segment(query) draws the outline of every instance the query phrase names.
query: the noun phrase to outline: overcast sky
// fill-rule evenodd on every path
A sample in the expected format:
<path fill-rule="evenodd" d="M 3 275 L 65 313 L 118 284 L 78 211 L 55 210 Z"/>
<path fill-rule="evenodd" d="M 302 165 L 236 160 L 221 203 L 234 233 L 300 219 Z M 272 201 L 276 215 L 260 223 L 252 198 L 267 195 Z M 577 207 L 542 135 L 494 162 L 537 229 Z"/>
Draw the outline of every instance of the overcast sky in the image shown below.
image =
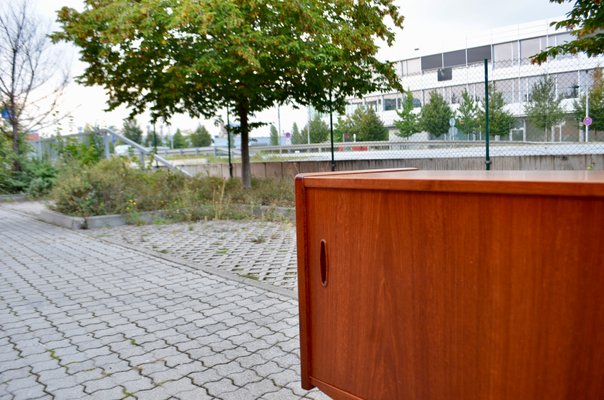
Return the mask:
<path fill-rule="evenodd" d="M 382 48 L 380 55 L 381 59 L 396 60 L 450 48 L 451 43 L 479 34 L 486 35 L 492 29 L 544 19 L 563 17 L 571 8 L 569 2 L 561 5 L 542 0 L 397 0 L 401 13 L 405 16 L 404 29 L 397 32 L 397 40 L 392 48 Z M 124 109 L 108 113 L 101 112 L 105 107 L 105 98 L 101 89 L 83 88 L 73 83 L 65 98 L 65 108 L 71 111 L 74 116 L 74 129 L 86 123 L 111 124 L 119 127 L 127 113 Z M 35 0 L 36 8 L 43 16 L 54 19 L 56 10 L 65 5 L 79 9 L 83 2 L 79 0 Z M 306 122 L 306 110 L 293 110 L 287 107 L 281 107 L 281 132 L 289 132 L 294 121 L 302 128 Z M 176 116 L 172 122 L 172 133 L 178 127 L 182 129 L 194 129 L 199 121 L 190 119 L 184 116 Z M 277 125 L 277 113 L 275 108 L 257 115 L 261 120 Z M 77 52 L 73 51 L 68 57 L 75 59 L 72 63 L 74 74 L 81 73 L 83 65 L 77 61 Z M 253 136 L 268 136 L 269 127 L 254 132 Z M 148 123 L 146 117 L 142 116 L 137 120 L 144 128 Z M 201 122 L 212 132 L 214 128 L 211 122 Z"/>

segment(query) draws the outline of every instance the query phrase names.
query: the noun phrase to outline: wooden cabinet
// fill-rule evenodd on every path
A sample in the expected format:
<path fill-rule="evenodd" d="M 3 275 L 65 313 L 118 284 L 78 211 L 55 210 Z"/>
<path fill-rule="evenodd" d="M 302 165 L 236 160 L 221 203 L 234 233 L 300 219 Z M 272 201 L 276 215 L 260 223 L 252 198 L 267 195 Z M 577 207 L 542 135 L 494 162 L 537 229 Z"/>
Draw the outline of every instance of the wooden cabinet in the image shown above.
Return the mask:
<path fill-rule="evenodd" d="M 396 170 L 298 175 L 296 180 L 298 267 L 301 338 L 302 386 L 307 389 L 316 386 L 334 399 L 400 400 L 595 399 L 604 399 L 604 172 L 509 172 Z"/>

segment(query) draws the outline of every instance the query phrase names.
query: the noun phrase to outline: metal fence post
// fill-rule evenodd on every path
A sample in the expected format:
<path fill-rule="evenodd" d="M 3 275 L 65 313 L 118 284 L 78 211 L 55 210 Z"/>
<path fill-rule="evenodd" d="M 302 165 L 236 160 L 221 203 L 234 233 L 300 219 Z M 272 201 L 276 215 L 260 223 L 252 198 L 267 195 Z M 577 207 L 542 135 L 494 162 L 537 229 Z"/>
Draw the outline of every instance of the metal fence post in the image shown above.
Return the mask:
<path fill-rule="evenodd" d="M 486 166 L 487 171 L 491 169 L 491 163 L 489 151 L 490 140 L 489 117 L 489 92 L 488 69 L 488 59 L 484 59 L 484 64 L 485 86 L 485 132 L 486 162 L 485 160 Z"/>
<path fill-rule="evenodd" d="M 107 134 L 103 135 L 104 149 L 104 157 L 107 159 L 109 159 L 110 155 L 110 135 L 109 133 L 105 133 Z"/>

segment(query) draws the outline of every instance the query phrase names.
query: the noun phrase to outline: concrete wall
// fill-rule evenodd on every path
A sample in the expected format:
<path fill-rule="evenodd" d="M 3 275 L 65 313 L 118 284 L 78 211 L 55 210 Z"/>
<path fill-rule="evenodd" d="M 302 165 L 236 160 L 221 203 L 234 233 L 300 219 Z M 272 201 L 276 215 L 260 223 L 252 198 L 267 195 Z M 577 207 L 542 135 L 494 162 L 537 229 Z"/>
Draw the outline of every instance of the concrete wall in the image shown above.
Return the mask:
<path fill-rule="evenodd" d="M 597 155 L 533 156 L 519 156 L 497 157 L 492 158 L 492 170 L 585 170 L 589 169 L 604 170 L 604 154 Z M 382 160 L 349 160 L 336 162 L 337 171 L 412 167 L 424 170 L 485 170 L 484 158 L 436 158 L 434 159 L 404 159 Z M 252 163 L 252 176 L 257 177 L 291 180 L 297 173 L 330 171 L 331 167 L 330 161 L 285 161 L 283 162 L 270 162 Z M 229 176 L 228 164 L 200 164 L 198 165 L 184 165 L 184 169 L 193 174 L 202 174 L 212 176 L 225 177 Z M 233 174 L 236 178 L 241 176 L 240 164 L 233 164 Z"/>

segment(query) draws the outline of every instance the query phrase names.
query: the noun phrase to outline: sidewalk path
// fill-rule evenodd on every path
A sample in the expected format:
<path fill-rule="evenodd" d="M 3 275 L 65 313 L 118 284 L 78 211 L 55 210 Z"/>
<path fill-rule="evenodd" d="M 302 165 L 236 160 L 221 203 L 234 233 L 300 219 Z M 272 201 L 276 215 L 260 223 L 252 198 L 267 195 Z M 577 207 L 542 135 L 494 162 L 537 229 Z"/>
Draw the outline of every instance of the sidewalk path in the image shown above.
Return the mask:
<path fill-rule="evenodd" d="M 236 282 L 79 233 L 45 224 L 7 210 L 0 205 L 0 399 L 205 399 L 271 399 L 328 398 L 317 391 L 308 392 L 300 389 L 299 374 L 297 304 L 291 298 Z"/>
<path fill-rule="evenodd" d="M 207 266 L 294 291 L 297 286 L 296 242 L 295 229 L 292 224 L 257 221 L 209 221 L 203 222 L 137 226 L 131 225 L 86 231 L 90 235 L 102 238 L 108 238 L 140 248 L 175 256 L 202 265 Z"/>

